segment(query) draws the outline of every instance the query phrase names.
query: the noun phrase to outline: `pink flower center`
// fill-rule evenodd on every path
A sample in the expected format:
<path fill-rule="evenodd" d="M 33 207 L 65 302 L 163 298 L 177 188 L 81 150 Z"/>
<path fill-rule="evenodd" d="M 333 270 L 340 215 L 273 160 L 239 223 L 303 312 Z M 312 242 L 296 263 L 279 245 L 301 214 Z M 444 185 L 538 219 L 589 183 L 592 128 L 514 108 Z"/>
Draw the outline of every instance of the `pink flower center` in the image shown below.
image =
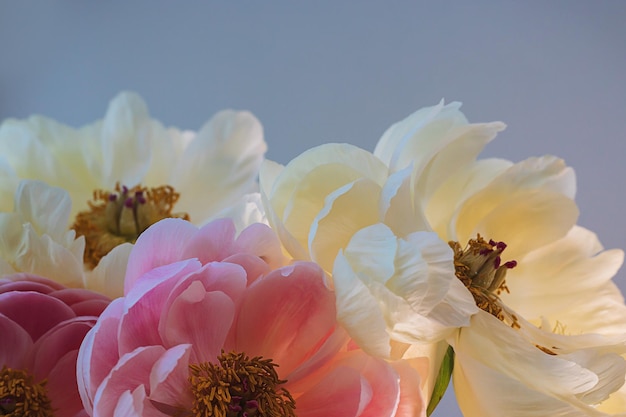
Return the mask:
<path fill-rule="evenodd" d="M 510 319 L 511 327 L 519 327 L 516 317 L 507 318 L 498 296 L 503 291 L 509 292 L 505 281 L 507 271 L 515 267 L 518 263 L 513 260 L 502 263 L 501 256 L 507 246 L 504 242 L 485 241 L 479 234 L 476 239 L 470 239 L 464 250 L 458 242 L 448 242 L 454 253 L 455 274 L 472 294 L 478 307 L 504 322 Z"/>
<path fill-rule="evenodd" d="M 271 359 L 264 359 L 260 357 L 249 358 L 246 354 L 233 352 L 227 354 L 223 353 L 218 357 L 219 365 L 208 362 L 190 366 L 190 381 L 194 398 L 194 405 L 192 411 L 192 416 L 215 417 L 253 417 L 258 416 L 269 417 L 274 416 L 295 417 L 295 402 L 289 392 L 280 386 L 287 381 L 279 379 L 275 369 L 278 365 L 274 364 Z"/>
<path fill-rule="evenodd" d="M 53 412 L 50 401 L 47 396 L 47 392 L 45 388 L 46 380 L 39 383 L 33 383 L 33 376 L 24 371 L 11 369 L 4 366 L 0 372 L 0 415 L 4 416 L 19 417 L 53 417 Z"/>
<path fill-rule="evenodd" d="M 117 184 L 114 192 L 99 190 L 94 191 L 93 200 L 88 202 L 90 209 L 77 214 L 75 222 L 72 227 L 76 232 L 78 236 L 85 236 L 86 244 L 84 260 L 87 265 L 92 268 L 96 266 L 101 258 L 107 254 L 115 247 L 125 242 L 134 243 L 141 233 L 154 223 L 165 218 L 174 217 L 190 220 L 186 213 L 171 213 L 180 195 L 172 187 L 167 185 L 154 188 L 149 188 L 138 186 L 131 188 Z"/>

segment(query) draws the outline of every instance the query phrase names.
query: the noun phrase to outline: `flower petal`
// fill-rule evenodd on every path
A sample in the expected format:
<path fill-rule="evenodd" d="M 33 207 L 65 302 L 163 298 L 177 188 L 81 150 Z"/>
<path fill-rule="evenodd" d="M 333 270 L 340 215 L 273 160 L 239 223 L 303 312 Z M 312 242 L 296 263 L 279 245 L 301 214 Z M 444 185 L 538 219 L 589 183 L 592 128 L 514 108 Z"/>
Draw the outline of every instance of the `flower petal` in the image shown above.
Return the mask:
<path fill-rule="evenodd" d="M 355 181 L 335 190 L 327 196 L 323 207 L 315 217 L 311 226 L 308 238 L 308 246 L 312 259 L 322 266 L 327 271 L 331 271 L 336 257 L 340 249 L 345 248 L 352 237 L 359 230 L 376 223 L 380 220 L 378 207 L 370 203 L 374 201 L 378 201 L 381 190 L 380 186 L 371 180 L 364 178 Z M 359 210 L 353 210 L 356 206 Z"/>
<path fill-rule="evenodd" d="M 190 223 L 180 219 L 165 219 L 150 227 L 140 235 L 129 257 L 124 286 L 124 293 L 127 294 L 138 278 L 146 272 L 151 270 L 159 266 L 164 265 L 184 259 L 183 255 L 185 250 L 186 243 L 196 235 L 198 231 L 197 228 Z"/>
<path fill-rule="evenodd" d="M 173 184 L 180 193 L 177 209 L 188 213 L 193 221 L 202 223 L 233 203 L 242 195 L 256 191 L 255 183 L 267 146 L 263 138 L 263 127 L 252 113 L 227 110 L 218 113 L 203 127 L 187 147 L 176 170 L 172 179 Z M 207 182 L 207 177 L 214 180 Z"/>
<path fill-rule="evenodd" d="M 29 333 L 33 341 L 37 341 L 46 331 L 61 322 L 75 317 L 74 312 L 63 302 L 55 298 L 43 294 L 32 292 L 12 292 L 0 294 L 0 313 L 4 315 L 17 323 Z"/>
<path fill-rule="evenodd" d="M 24 352 L 30 352 L 33 344 L 31 336 L 18 324 L 0 312 L 0 333 L 2 336 L 0 339 L 0 363 L 8 367 L 20 369 L 27 365 L 24 363 L 25 357 Z"/>
<path fill-rule="evenodd" d="M 94 415 L 107 416 L 112 415 L 117 405 L 119 398 L 126 390 L 133 390 L 139 385 L 149 386 L 150 374 L 153 366 L 166 350 L 161 346 L 147 346 L 138 348 L 134 351 L 122 356 L 117 364 L 110 372 L 99 387 L 94 397 Z"/>
<path fill-rule="evenodd" d="M 310 263 L 297 263 L 292 266 L 281 268 L 258 280 L 245 292 L 235 327 L 236 336 L 234 349 L 252 356 L 261 356 L 272 359 L 281 366 L 277 370 L 281 377 L 286 376 L 312 355 L 327 338 L 331 336 L 336 325 L 335 316 L 334 296 L 324 285 L 322 272 L 317 265 Z"/>

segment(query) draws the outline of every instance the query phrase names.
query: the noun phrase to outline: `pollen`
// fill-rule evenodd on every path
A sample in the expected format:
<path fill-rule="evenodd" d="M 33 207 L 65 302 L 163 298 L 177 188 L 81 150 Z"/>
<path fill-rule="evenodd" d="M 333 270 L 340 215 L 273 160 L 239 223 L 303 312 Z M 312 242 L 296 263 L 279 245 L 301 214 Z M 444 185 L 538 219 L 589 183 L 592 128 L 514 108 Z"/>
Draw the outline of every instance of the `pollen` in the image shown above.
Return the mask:
<path fill-rule="evenodd" d="M 17 417 L 52 417 L 54 414 L 51 406 L 51 402 L 47 396 L 46 386 L 46 380 L 35 384 L 31 375 L 21 370 L 15 370 L 4 366 L 0 372 L 0 416 Z"/>
<path fill-rule="evenodd" d="M 503 291 L 509 291 L 505 281 L 507 271 L 518 265 L 515 260 L 503 262 L 501 256 L 507 246 L 504 242 L 497 242 L 492 240 L 486 241 L 478 234 L 476 239 L 470 239 L 466 247 L 462 248 L 458 242 L 452 241 L 448 243 L 454 252 L 455 275 L 468 289 L 472 295 L 478 307 L 515 328 L 520 328 L 516 317 L 512 314 L 508 314 L 502 306 L 499 296 Z"/>
<path fill-rule="evenodd" d="M 190 372 L 189 381 L 192 387 L 194 402 L 191 416 L 202 417 L 271 417 L 277 416 L 295 417 L 295 402 L 290 393 L 281 386 L 288 381 L 279 379 L 275 369 L 278 365 L 273 363 L 271 359 L 264 359 L 260 357 L 250 358 L 242 353 L 232 352 L 225 354 L 223 350 L 218 358 L 219 364 L 208 363 L 194 364 L 189 366 Z"/>
<path fill-rule="evenodd" d="M 180 196 L 171 186 L 167 185 L 151 188 L 137 186 L 130 188 L 117 184 L 113 192 L 102 190 L 94 191 L 92 200 L 88 202 L 89 209 L 78 213 L 75 222 L 72 227 L 76 232 L 78 236 L 85 236 L 86 243 L 84 261 L 87 266 L 94 268 L 102 258 L 118 245 L 125 243 L 135 243 L 140 234 L 153 224 L 165 218 L 181 218 L 189 221 L 189 216 L 185 213 L 172 213 L 174 207 Z"/>

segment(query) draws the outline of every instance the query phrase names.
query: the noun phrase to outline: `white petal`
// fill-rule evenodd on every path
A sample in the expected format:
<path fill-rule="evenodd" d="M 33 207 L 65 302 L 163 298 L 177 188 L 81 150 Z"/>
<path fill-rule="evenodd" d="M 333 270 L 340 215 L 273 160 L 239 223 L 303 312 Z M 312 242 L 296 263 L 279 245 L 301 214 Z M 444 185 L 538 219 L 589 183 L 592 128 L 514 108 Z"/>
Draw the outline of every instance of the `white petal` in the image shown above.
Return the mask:
<path fill-rule="evenodd" d="M 102 157 L 102 170 L 101 177 L 105 186 L 112 187 L 117 181 L 125 185 L 132 186 L 139 184 L 148 170 L 151 154 L 149 138 L 151 134 L 151 122 L 145 102 L 137 94 L 125 92 L 118 95 L 112 100 L 102 123 L 99 140 Z"/>
<path fill-rule="evenodd" d="M 380 357 L 389 357 L 390 353 L 389 337 L 386 331 L 386 324 L 380 312 L 378 303 L 369 290 L 354 272 L 341 252 L 336 258 L 333 273 L 333 280 L 336 297 L 337 319 L 347 330 L 350 335 L 363 350 L 372 355 Z"/>
<path fill-rule="evenodd" d="M 624 360 L 615 353 L 605 353 L 600 349 L 595 351 L 584 347 L 575 353 L 554 355 L 543 352 L 524 336 L 526 334 L 504 324 L 494 317 L 482 311 L 472 318 L 471 326 L 459 330 L 456 337 L 451 339 L 456 355 L 454 378 L 459 403 L 465 415 L 488 416 L 502 415 L 513 416 L 530 416 L 538 410 L 547 415 L 563 415 L 572 416 L 603 415 L 594 412 L 587 402 L 601 398 L 618 387 L 616 379 L 623 378 L 626 367 Z M 552 339 L 556 343 L 563 342 L 565 338 L 543 332 L 542 343 Z M 538 334 L 539 330 L 535 329 L 531 333 Z M 549 345 L 549 349 L 559 350 Z M 522 327 L 528 326 L 522 322 Z"/>
<path fill-rule="evenodd" d="M 85 288 L 107 295 L 112 298 L 120 297 L 124 295 L 124 280 L 129 257 L 133 247 L 131 243 L 125 243 L 116 247 L 99 261 L 98 265 L 90 272 L 85 276 Z"/>
<path fill-rule="evenodd" d="M 187 212 L 194 223 L 201 224 L 231 204 L 243 194 L 257 191 L 256 181 L 267 146 L 263 138 L 263 129 L 259 121 L 251 113 L 228 110 L 217 113 L 198 133 L 186 149 L 173 176 L 172 185 L 179 191 L 181 196 L 176 206 L 177 210 Z"/>
<path fill-rule="evenodd" d="M 313 221 L 308 238 L 309 251 L 312 259 L 323 267 L 326 271 L 330 271 L 339 250 L 345 247 L 356 232 L 379 221 L 378 207 L 371 203 L 379 200 L 380 186 L 367 178 L 361 178 L 338 189 L 328 195 L 324 202 L 324 206 L 319 212 Z"/>
<path fill-rule="evenodd" d="M 38 235 L 48 234 L 54 240 L 61 241 L 67 230 L 72 203 L 67 192 L 61 188 L 56 187 L 52 187 L 41 181 L 23 180 L 19 184 L 15 197 L 15 211 L 21 215 L 24 222 L 29 222 Z"/>

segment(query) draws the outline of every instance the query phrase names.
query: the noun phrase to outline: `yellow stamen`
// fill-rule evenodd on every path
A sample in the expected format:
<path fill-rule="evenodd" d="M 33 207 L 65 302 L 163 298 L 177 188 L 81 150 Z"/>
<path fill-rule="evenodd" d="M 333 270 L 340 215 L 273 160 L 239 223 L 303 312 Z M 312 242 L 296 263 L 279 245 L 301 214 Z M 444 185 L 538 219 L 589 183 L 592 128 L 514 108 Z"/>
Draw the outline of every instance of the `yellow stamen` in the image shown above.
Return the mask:
<path fill-rule="evenodd" d="M 498 296 L 503 291 L 509 292 L 505 282 L 506 271 L 518 265 L 513 261 L 502 263 L 500 256 L 506 247 L 503 242 L 485 241 L 479 234 L 476 239 L 471 239 L 464 250 L 458 242 L 448 242 L 454 253 L 455 276 L 468 288 L 478 307 L 515 328 L 520 328 L 516 318 L 513 314 L 506 314 Z"/>
<path fill-rule="evenodd" d="M 45 389 L 46 381 L 34 383 L 32 375 L 20 370 L 15 370 L 4 366 L 0 372 L 0 416 L 15 417 L 53 417 L 53 411 Z"/>
<path fill-rule="evenodd" d="M 233 352 L 227 354 L 223 352 L 218 358 L 220 364 L 206 363 L 190 365 L 190 381 L 194 398 L 194 405 L 190 415 L 200 417 L 237 417 L 244 416 L 253 417 L 257 416 L 270 417 L 276 416 L 295 417 L 295 402 L 288 391 L 280 386 L 287 381 L 279 379 L 275 369 L 276 365 L 271 360 L 260 357 L 249 358 L 246 354 Z"/>
<path fill-rule="evenodd" d="M 78 213 L 75 222 L 72 227 L 76 232 L 78 236 L 85 236 L 86 245 L 84 259 L 85 264 L 91 268 L 95 267 L 102 258 L 118 245 L 128 242 L 133 244 L 141 233 L 153 224 L 163 219 L 173 217 L 189 220 L 189 216 L 185 213 L 171 213 L 180 195 L 169 185 L 152 188 L 137 186 L 131 189 L 117 184 L 114 192 L 99 190 L 94 191 L 93 200 L 88 202 L 89 210 Z"/>

